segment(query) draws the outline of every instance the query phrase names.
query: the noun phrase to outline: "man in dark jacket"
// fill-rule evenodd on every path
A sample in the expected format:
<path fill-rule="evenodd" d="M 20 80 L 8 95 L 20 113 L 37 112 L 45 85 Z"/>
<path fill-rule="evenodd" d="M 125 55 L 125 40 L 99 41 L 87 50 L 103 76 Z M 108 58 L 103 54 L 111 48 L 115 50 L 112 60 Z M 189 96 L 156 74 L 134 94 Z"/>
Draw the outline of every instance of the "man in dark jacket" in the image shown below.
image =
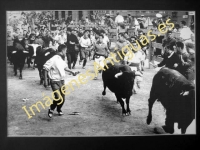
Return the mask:
<path fill-rule="evenodd" d="M 175 44 L 176 42 L 176 41 L 172 36 L 172 31 L 168 31 L 167 34 L 167 38 L 163 39 L 162 45 L 164 49 L 168 46 L 172 44 Z M 162 53 L 164 53 L 163 51 Z"/>
<path fill-rule="evenodd" d="M 68 68 L 71 69 L 71 64 L 73 63 L 73 67 L 72 68 L 74 68 L 76 63 L 78 54 L 75 50 L 75 44 L 79 44 L 78 39 L 74 34 L 74 33 L 71 28 L 67 28 L 67 33 L 68 31 L 67 38 L 67 44 L 66 42 L 67 48 L 67 55 L 66 53 L 68 62 Z"/>
<path fill-rule="evenodd" d="M 165 65 L 165 67 L 169 67 L 167 68 L 178 70 L 178 66 L 180 66 L 181 60 L 180 62 L 180 57 L 178 55 L 174 50 L 175 48 L 175 44 L 170 44 L 172 45 L 167 46 L 165 56 L 164 54 L 164 59 L 157 65 L 154 66 L 157 67 L 161 67 Z"/>

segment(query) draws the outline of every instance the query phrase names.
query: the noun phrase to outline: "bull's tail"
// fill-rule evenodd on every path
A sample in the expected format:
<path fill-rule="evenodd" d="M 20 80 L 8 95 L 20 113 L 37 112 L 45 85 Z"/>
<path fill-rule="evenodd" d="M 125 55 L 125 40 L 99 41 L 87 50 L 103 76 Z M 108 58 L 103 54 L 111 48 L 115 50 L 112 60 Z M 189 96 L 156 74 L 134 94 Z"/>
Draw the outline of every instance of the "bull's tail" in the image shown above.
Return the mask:
<path fill-rule="evenodd" d="M 152 109 L 154 102 L 158 99 L 158 95 L 156 89 L 157 84 L 156 86 L 154 81 L 153 79 L 153 82 L 150 93 L 150 98 L 148 100 L 148 104 L 149 102 L 148 107 L 149 105 L 149 110 L 147 118 L 147 124 L 149 125 L 151 123 L 152 119 Z"/>

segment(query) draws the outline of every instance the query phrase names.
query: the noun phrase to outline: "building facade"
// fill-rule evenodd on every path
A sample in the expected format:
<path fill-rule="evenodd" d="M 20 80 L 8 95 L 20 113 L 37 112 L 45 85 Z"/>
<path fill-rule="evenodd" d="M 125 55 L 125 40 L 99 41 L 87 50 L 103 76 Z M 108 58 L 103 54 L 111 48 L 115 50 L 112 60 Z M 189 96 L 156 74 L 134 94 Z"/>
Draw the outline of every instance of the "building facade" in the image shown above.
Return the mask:
<path fill-rule="evenodd" d="M 118 12 L 123 16 L 126 18 L 128 14 L 132 14 L 130 15 L 137 18 L 142 16 L 140 15 L 144 15 L 144 17 L 156 18 L 156 13 L 158 13 L 162 14 L 164 18 L 170 16 L 171 20 L 175 23 L 180 23 L 180 21 L 185 20 L 188 25 L 190 25 L 191 21 L 194 21 L 194 12 L 184 11 L 166 11 L 152 10 L 148 11 L 144 10 L 71 10 L 69 11 L 53 11 L 54 20 L 55 19 L 60 19 L 62 18 L 67 19 L 67 18 L 68 15 L 72 15 L 72 20 L 76 21 L 80 20 L 83 16 L 83 18 L 87 17 L 90 18 L 90 15 L 95 13 L 104 14 L 109 14 L 112 16 L 116 16 L 117 11 Z"/>

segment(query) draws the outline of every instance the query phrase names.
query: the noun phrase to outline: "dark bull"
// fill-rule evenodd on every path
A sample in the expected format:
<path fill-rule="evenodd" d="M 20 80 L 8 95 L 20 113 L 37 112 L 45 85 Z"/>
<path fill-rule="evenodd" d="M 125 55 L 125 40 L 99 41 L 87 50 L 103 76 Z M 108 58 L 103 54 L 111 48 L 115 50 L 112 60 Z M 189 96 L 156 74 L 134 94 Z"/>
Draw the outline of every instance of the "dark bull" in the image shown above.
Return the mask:
<path fill-rule="evenodd" d="M 108 68 L 109 67 L 107 70 L 103 71 L 102 76 L 104 88 L 104 90 L 102 93 L 102 95 L 106 95 L 106 87 L 108 87 L 110 91 L 111 91 L 116 94 L 115 95 L 117 99 L 117 102 L 119 102 L 122 108 L 122 115 L 132 114 L 131 113 L 131 111 L 129 107 L 129 102 L 130 98 L 133 93 L 133 91 L 132 93 L 135 76 L 138 75 L 134 72 L 130 70 L 132 69 L 128 66 L 122 65 L 116 65 L 108 64 Z M 122 98 L 125 98 L 126 100 L 127 109 L 125 111 L 124 104 Z M 107 67 L 103 68 L 106 69 L 106 68 Z"/>
<path fill-rule="evenodd" d="M 166 125 L 162 126 L 166 133 L 174 133 L 174 123 L 177 122 L 178 124 L 178 129 L 181 129 L 181 134 L 185 134 L 187 128 L 191 123 L 195 117 L 195 87 L 193 83 L 189 81 L 181 74 L 178 71 L 170 69 L 165 67 L 166 68 L 163 68 L 154 76 L 152 85 L 150 93 L 149 104 L 149 113 L 147 119 L 147 124 L 150 124 L 152 120 L 152 109 L 153 105 L 156 100 L 161 102 L 161 103 L 166 110 L 166 117 L 165 124 Z"/>

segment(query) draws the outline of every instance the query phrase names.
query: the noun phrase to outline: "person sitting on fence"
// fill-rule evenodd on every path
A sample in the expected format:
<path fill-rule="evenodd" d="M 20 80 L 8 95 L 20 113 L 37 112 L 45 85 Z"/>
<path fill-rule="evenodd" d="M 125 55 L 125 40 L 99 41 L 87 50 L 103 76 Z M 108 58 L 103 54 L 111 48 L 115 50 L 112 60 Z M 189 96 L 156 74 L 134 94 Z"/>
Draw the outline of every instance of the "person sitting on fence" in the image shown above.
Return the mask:
<path fill-rule="evenodd" d="M 180 31 L 180 37 L 184 43 L 191 42 L 192 42 L 191 36 L 195 35 L 194 34 L 189 27 L 188 28 L 185 21 L 181 21 L 181 27 L 182 27 Z"/>
<path fill-rule="evenodd" d="M 117 15 L 115 19 L 115 23 L 117 24 L 117 29 L 119 32 L 120 29 L 124 29 L 124 20 L 123 16 L 118 13 L 120 12 L 117 12 Z"/>
<path fill-rule="evenodd" d="M 127 19 L 129 26 L 129 28 L 132 28 L 133 26 L 134 25 L 132 16 L 129 14 L 128 15 Z"/>
<path fill-rule="evenodd" d="M 112 28 L 116 28 L 116 25 L 112 18 L 110 18 L 110 15 L 107 15 L 107 23 L 108 27 Z"/>

